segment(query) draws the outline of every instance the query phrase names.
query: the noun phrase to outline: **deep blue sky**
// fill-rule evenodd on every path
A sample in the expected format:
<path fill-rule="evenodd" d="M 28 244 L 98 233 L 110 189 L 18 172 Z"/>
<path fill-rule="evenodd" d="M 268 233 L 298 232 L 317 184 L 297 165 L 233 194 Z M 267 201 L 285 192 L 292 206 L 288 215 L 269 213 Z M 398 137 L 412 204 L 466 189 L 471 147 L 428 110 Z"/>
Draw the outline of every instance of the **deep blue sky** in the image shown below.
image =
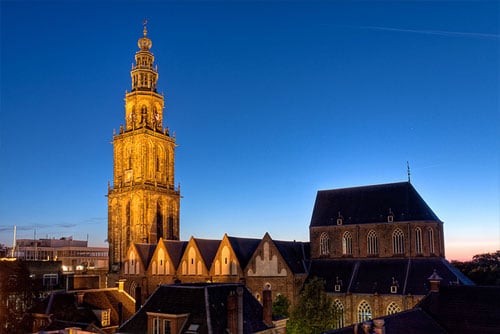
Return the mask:
<path fill-rule="evenodd" d="M 88 233 L 91 245 L 104 246 L 107 232 L 107 182 L 112 179 L 112 132 L 124 123 L 124 92 L 131 87 L 130 72 L 145 17 L 149 20 L 148 29 L 159 70 L 159 90 L 166 94 L 166 126 L 177 133 L 176 180 L 181 183 L 181 237 L 222 238 L 223 234 L 260 238 L 268 231 L 274 239 L 308 240 L 308 227 L 317 190 L 402 181 L 407 180 L 406 161 L 410 161 L 412 184 L 445 224 L 447 258 L 467 258 L 474 254 L 500 249 L 500 119 L 499 104 L 500 52 L 500 2 L 475 1 L 373 2 L 344 1 L 237 2 L 33 1 L 1 1 L 0 228 L 0 243 L 12 244 L 12 225 L 18 225 L 18 238 L 32 238 L 35 225 L 37 236 L 86 238 Z"/>

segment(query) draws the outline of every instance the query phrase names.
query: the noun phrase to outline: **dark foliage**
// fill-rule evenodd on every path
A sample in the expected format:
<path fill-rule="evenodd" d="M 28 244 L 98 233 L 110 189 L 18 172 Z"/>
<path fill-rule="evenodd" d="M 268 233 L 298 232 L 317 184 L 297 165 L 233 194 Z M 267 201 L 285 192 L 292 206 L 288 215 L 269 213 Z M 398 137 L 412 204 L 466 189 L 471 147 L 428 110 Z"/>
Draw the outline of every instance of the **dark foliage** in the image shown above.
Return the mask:
<path fill-rule="evenodd" d="M 459 261 L 452 261 L 453 265 L 472 280 L 478 285 L 493 285 L 500 286 L 500 250 L 493 253 L 488 253 L 475 255 L 472 260 L 463 262 Z"/>

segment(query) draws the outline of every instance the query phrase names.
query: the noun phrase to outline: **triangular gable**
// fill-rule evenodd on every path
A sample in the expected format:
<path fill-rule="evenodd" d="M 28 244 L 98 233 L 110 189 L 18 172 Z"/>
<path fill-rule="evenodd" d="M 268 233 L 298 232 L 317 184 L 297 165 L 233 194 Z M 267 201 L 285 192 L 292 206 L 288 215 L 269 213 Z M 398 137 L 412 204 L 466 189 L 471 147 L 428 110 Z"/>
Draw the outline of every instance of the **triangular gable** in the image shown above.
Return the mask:
<path fill-rule="evenodd" d="M 177 268 L 188 243 L 187 241 L 169 240 L 163 240 L 163 244 L 164 244 L 168 254 L 174 265 L 176 269 Z"/>
<path fill-rule="evenodd" d="M 148 268 L 151 259 L 156 248 L 156 244 L 144 244 L 140 243 L 142 244 L 135 244 L 137 251 L 144 268 Z"/>
<path fill-rule="evenodd" d="M 183 248 L 188 242 L 178 241 L 163 240 L 161 237 L 155 249 L 150 262 L 148 272 L 154 275 L 175 275 L 180 258 Z M 177 245 L 181 247 L 172 246 L 171 243 L 179 244 Z"/>
<path fill-rule="evenodd" d="M 264 276 L 271 277 L 276 276 L 285 277 L 293 272 L 283 257 L 268 233 L 266 232 L 259 245 L 245 268 L 246 275 L 250 277 L 255 276 Z"/>
<path fill-rule="evenodd" d="M 197 275 L 197 276 L 204 275 L 208 275 L 214 257 L 220 243 L 220 240 L 196 239 L 191 237 L 185 248 L 177 270 L 178 275 L 188 276 Z"/>
<path fill-rule="evenodd" d="M 151 259 L 154 252 L 155 246 L 154 244 L 131 244 L 127 251 L 127 255 L 125 259 L 123 268 L 124 274 L 141 274 L 145 272 L 149 265 Z"/>
<path fill-rule="evenodd" d="M 213 259 L 214 259 L 218 249 L 221 242 L 220 240 L 202 239 L 197 238 L 193 238 L 193 239 L 197 245 L 201 255 L 208 270 L 212 265 Z"/>

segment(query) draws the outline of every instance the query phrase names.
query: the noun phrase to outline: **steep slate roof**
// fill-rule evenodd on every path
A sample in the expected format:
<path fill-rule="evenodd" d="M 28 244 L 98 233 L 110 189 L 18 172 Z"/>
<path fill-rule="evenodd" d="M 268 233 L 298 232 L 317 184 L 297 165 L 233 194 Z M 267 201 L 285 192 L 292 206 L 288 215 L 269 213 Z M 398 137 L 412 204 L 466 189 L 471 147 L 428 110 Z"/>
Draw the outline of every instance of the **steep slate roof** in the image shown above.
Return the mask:
<path fill-rule="evenodd" d="M 150 244 L 136 243 L 134 245 L 143 264 L 145 269 L 148 267 L 153 255 L 154 251 L 156 247 L 156 244 Z"/>
<path fill-rule="evenodd" d="M 52 293 L 39 303 L 38 303 L 28 312 L 48 315 L 52 314 L 53 321 L 47 329 L 64 329 L 71 325 L 78 326 L 84 328 L 92 323 L 98 327 L 102 327 L 99 320 L 92 310 L 103 310 L 110 309 L 110 326 L 117 326 L 119 322 L 118 305 L 121 302 L 123 306 L 122 311 L 123 321 L 129 318 L 135 313 L 135 301 L 126 293 L 115 288 L 110 288 L 106 289 L 98 289 Z M 83 303 L 78 306 L 76 302 L 78 293 L 83 293 Z"/>
<path fill-rule="evenodd" d="M 198 248 L 207 268 L 210 268 L 218 249 L 221 242 L 221 240 L 201 239 L 197 238 L 193 238 Z"/>
<path fill-rule="evenodd" d="M 343 219 L 343 224 L 362 224 L 369 223 L 386 222 L 390 210 L 394 216 L 394 221 L 440 221 L 436 214 L 429 207 L 409 182 L 395 183 L 348 188 L 318 191 L 311 220 L 310 227 L 321 226 L 336 225 L 339 212 Z"/>
<path fill-rule="evenodd" d="M 431 292 L 412 309 L 410 310 L 379 318 L 385 321 L 385 334 L 397 334 L 401 333 L 410 334 L 437 334 L 474 333 L 488 334 L 499 333 L 500 305 L 500 287 L 496 286 L 485 287 L 481 286 L 440 286 L 439 292 Z M 355 332 L 353 328 L 356 324 L 337 330 L 328 331 L 324 334 L 349 334 Z M 363 333 L 362 329 L 358 327 L 358 333 Z"/>
<path fill-rule="evenodd" d="M 412 309 L 384 317 L 385 325 L 385 334 L 446 334 L 447 332 L 427 314 L 420 309 Z M 354 328 L 356 325 L 358 328 L 357 333 L 363 333 L 362 324 L 355 324 L 341 329 L 324 332 L 324 334 L 350 334 L 355 333 Z"/>
<path fill-rule="evenodd" d="M 163 240 L 163 242 L 168 253 L 170 257 L 173 262 L 174 267 L 177 268 L 181 259 L 185 249 L 188 243 L 187 241 L 167 240 Z"/>
<path fill-rule="evenodd" d="M 390 288 L 394 279 L 398 282 L 397 294 L 426 295 L 430 288 L 428 277 L 435 271 L 443 278 L 441 285 L 446 286 L 458 284 L 467 285 L 474 285 L 472 281 L 456 270 L 451 270 L 452 266 L 444 258 L 430 258 L 394 259 L 391 258 L 375 259 L 312 259 L 309 273 L 309 277 L 320 277 L 326 281 L 326 291 L 331 292 L 372 294 L 376 292 L 380 294 L 390 294 Z M 337 278 L 341 283 L 340 291 L 333 291 L 337 282 Z"/>
<path fill-rule="evenodd" d="M 235 237 L 227 236 L 228 239 L 238 259 L 241 268 L 245 268 L 254 253 L 261 241 L 261 239 L 255 239 Z"/>
<path fill-rule="evenodd" d="M 496 286 L 484 287 L 486 286 L 440 286 L 439 292 L 432 292 L 418 304 L 416 306 L 428 314 L 437 322 L 446 329 L 448 333 L 499 333 L 500 305 L 500 287 Z"/>
<path fill-rule="evenodd" d="M 292 271 L 293 273 L 298 274 L 303 273 L 307 273 L 307 265 L 309 258 L 309 253 L 308 249 L 309 243 L 293 241 L 288 241 L 272 240 L 285 261 Z"/>
<path fill-rule="evenodd" d="M 211 284 L 199 283 L 197 284 L 186 284 L 160 285 L 146 302 L 141 309 L 118 330 L 117 333 L 143 333 L 147 327 L 147 312 L 152 312 L 170 314 L 189 314 L 185 325 L 181 333 L 185 333 L 190 324 L 196 324 L 200 326 L 198 330 L 200 334 L 209 333 L 224 333 L 227 326 L 227 299 L 230 293 L 234 293 L 238 287 L 243 288 L 243 319 L 244 333 L 254 333 L 268 328 L 262 321 L 262 307 L 260 304 L 242 284 Z"/>

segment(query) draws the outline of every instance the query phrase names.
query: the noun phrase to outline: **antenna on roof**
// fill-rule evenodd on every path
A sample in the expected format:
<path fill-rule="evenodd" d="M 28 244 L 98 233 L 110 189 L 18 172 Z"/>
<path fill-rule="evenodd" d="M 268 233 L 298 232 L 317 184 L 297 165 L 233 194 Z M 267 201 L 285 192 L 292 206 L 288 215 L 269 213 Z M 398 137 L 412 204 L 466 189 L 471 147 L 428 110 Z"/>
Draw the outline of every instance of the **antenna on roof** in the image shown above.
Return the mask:
<path fill-rule="evenodd" d="M 411 183 L 411 176 L 409 163 L 407 160 L 407 169 L 408 183 Z"/>

